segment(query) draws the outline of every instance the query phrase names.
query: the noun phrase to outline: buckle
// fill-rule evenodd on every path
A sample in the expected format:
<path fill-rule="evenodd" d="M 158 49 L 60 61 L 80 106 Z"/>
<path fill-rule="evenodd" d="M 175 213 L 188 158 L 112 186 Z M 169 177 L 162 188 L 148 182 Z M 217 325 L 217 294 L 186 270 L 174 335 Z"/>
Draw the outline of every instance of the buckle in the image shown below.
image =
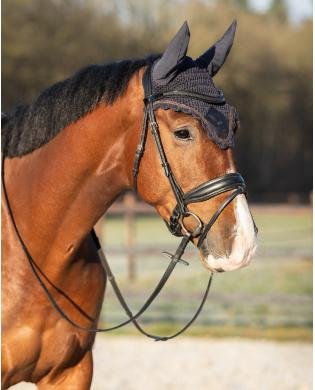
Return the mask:
<path fill-rule="evenodd" d="M 143 102 L 144 100 L 144 104 L 150 103 L 156 101 L 154 100 L 159 100 L 163 95 L 163 93 L 159 93 L 155 94 L 152 94 L 144 97 Z"/>

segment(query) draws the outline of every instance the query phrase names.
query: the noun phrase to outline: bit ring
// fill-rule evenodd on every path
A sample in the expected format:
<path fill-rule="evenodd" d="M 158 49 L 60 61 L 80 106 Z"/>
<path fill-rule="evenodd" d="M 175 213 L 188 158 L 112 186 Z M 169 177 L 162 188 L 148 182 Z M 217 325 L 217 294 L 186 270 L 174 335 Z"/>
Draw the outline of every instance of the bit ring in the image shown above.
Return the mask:
<path fill-rule="evenodd" d="M 203 226 L 203 224 L 199 217 L 195 214 L 192 212 L 188 211 L 184 214 L 186 215 L 181 215 L 179 218 L 179 224 L 180 224 L 184 235 L 188 236 L 195 237 L 199 236 L 202 230 Z M 190 231 L 188 227 L 187 228 L 184 222 L 184 218 L 189 217 L 189 216 L 193 217 L 197 222 L 197 227 L 192 231 Z"/>

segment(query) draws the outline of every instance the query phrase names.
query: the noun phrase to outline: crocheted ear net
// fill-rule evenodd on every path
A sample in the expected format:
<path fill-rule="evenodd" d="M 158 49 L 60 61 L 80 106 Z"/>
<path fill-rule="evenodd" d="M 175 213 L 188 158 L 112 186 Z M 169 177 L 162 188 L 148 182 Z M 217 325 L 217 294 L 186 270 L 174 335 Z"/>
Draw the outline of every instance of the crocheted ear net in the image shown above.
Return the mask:
<path fill-rule="evenodd" d="M 235 108 L 226 103 L 219 105 L 209 103 L 189 97 L 175 97 L 170 97 L 155 101 L 153 105 L 154 109 L 160 108 L 165 109 L 171 109 L 175 111 L 187 113 L 198 119 L 210 139 L 218 145 L 222 150 L 234 146 L 234 134 L 238 124 L 238 116 Z M 153 94 L 178 90 L 192 91 L 210 96 L 219 96 L 219 91 L 215 86 L 208 70 L 201 66 L 190 58 L 186 57 L 171 81 L 163 86 L 158 84 L 152 79 Z"/>

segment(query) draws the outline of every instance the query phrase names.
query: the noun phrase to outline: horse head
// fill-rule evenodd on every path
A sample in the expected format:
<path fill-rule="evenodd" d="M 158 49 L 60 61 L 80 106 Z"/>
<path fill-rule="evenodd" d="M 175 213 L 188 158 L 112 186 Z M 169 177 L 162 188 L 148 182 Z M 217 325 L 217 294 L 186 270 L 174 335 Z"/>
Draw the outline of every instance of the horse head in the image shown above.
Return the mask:
<path fill-rule="evenodd" d="M 145 148 L 137 176 L 137 185 L 139 193 L 144 200 L 154 206 L 174 234 L 180 235 L 198 230 L 198 234 L 191 234 L 191 240 L 198 246 L 203 264 L 211 271 L 223 271 L 234 270 L 249 264 L 256 247 L 256 236 L 257 230 L 248 207 L 244 190 L 233 196 L 233 192 L 241 182 L 230 188 L 226 186 L 225 180 L 238 179 L 233 153 L 235 134 L 239 122 L 236 109 L 225 101 L 223 93 L 214 85 L 213 78 L 225 62 L 233 43 L 236 26 L 234 21 L 223 36 L 203 54 L 195 60 L 186 55 L 190 36 L 188 25 L 184 24 L 171 41 L 162 55 L 147 70 L 143 80 L 146 99 L 146 113 L 149 123 L 156 122 L 158 136 L 148 133 Z M 225 201 L 232 195 L 209 228 L 203 230 L 203 239 L 200 240 L 201 231 Z M 179 211 L 182 196 L 184 210 L 180 222 L 172 231 L 172 225 Z M 225 184 L 222 191 L 207 193 L 207 188 L 218 185 L 221 179 Z M 205 195 L 194 198 L 196 188 Z M 192 201 L 185 204 L 189 194 Z M 158 146 L 157 136 L 161 142 Z M 163 161 L 162 153 L 167 161 Z"/>

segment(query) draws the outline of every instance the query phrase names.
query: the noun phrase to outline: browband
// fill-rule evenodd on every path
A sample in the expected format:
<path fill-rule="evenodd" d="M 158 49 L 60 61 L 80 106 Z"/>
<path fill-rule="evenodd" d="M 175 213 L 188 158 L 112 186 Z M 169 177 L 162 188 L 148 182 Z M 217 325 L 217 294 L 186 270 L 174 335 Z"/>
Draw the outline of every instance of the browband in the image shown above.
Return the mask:
<path fill-rule="evenodd" d="M 163 98 L 174 97 L 184 97 L 193 98 L 198 100 L 207 102 L 213 104 L 219 105 L 221 104 L 225 104 L 226 101 L 224 95 L 222 91 L 219 91 L 219 96 L 211 96 L 191 91 L 183 90 L 176 90 L 168 92 L 160 93 L 159 93 L 151 95 L 145 97 L 144 101 L 147 102 L 152 102 L 163 99 Z"/>

